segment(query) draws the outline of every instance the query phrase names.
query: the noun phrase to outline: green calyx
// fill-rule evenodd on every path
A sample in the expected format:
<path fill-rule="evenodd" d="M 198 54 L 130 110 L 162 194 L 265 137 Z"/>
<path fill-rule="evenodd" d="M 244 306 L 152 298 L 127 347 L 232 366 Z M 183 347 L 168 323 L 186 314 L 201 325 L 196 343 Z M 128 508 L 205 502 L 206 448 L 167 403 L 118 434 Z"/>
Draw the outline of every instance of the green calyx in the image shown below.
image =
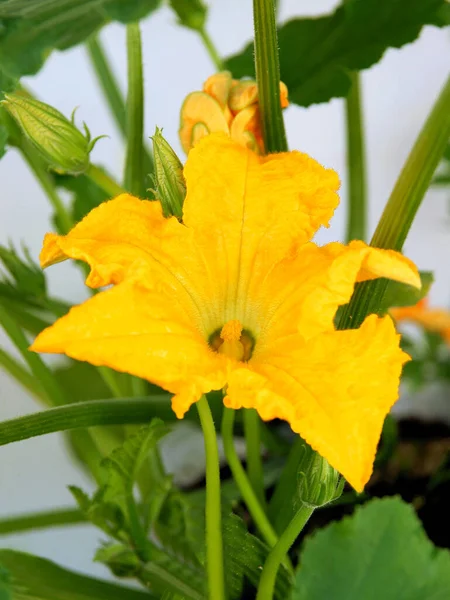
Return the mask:
<path fill-rule="evenodd" d="M 155 184 L 155 193 L 157 198 L 161 203 L 165 217 L 174 216 L 181 220 L 184 200 L 186 195 L 186 185 L 183 173 L 183 166 L 180 160 L 166 139 L 164 138 L 160 129 L 156 128 L 155 135 L 152 137 L 153 145 L 155 172 L 154 178 Z"/>
<path fill-rule="evenodd" d="M 87 127 L 84 123 L 84 134 L 74 125 L 74 113 L 70 121 L 61 113 L 51 106 L 34 99 L 23 93 L 6 94 L 2 104 L 19 126 L 23 134 L 37 149 L 42 157 L 51 169 L 61 174 L 79 175 L 87 171 L 90 162 L 89 155 L 99 137 L 92 140 Z"/>
<path fill-rule="evenodd" d="M 178 17 L 180 24 L 188 28 L 198 31 L 202 30 L 205 25 L 207 12 L 207 8 L 201 0 L 170 0 L 170 5 Z"/>
<path fill-rule="evenodd" d="M 299 500 L 305 504 L 315 508 L 322 506 L 331 502 L 339 497 L 342 491 L 343 481 L 337 471 L 329 465 L 328 461 L 311 448 L 306 442 L 304 442 L 303 451 L 303 455 L 298 467 L 297 476 L 297 490 Z"/>

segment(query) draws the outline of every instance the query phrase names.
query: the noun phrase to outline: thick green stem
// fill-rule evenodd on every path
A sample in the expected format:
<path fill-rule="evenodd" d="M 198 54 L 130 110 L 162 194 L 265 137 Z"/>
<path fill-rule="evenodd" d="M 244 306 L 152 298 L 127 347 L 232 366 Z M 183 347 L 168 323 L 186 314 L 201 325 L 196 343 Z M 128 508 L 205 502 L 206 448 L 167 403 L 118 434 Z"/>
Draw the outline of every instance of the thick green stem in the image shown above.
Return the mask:
<path fill-rule="evenodd" d="M 258 498 L 260 505 L 265 509 L 265 500 L 263 476 L 263 469 L 261 453 L 261 436 L 260 419 L 255 409 L 244 409 L 243 413 L 244 423 L 244 428 L 246 443 L 246 449 L 247 471 L 252 488 Z"/>
<path fill-rule="evenodd" d="M 216 433 L 213 419 L 206 396 L 202 397 L 197 403 L 197 407 L 203 432 L 206 458 L 206 537 L 208 584 L 208 596 L 210 600 L 225 600 L 226 596 L 225 592 L 223 552 L 222 529 L 221 502 L 220 471 L 219 457 Z"/>
<path fill-rule="evenodd" d="M 21 141 L 19 148 L 20 152 L 42 187 L 48 198 L 54 210 L 61 233 L 67 233 L 73 227 L 74 223 L 72 217 L 59 196 L 49 173 L 37 153 L 31 145 L 25 141 Z"/>
<path fill-rule="evenodd" d="M 259 98 L 259 104 L 265 148 L 267 153 L 287 151 L 287 142 L 280 100 L 280 78 L 279 57 L 276 25 L 274 4 L 273 0 L 253 0 L 253 7 L 255 38 L 255 64 Z"/>
<path fill-rule="evenodd" d="M 360 76 L 358 72 L 351 72 L 352 86 L 348 95 L 345 100 L 346 113 L 347 147 L 348 201 L 347 232 L 346 237 L 348 241 L 356 239 L 365 241 L 367 222 L 366 184 L 365 163 L 364 128 L 360 84 Z"/>
<path fill-rule="evenodd" d="M 450 77 L 441 92 L 408 157 L 387 204 L 371 241 L 371 246 L 400 251 L 406 238 L 418 209 L 428 188 L 434 172 L 443 154 L 450 135 Z M 338 329 L 358 328 L 368 314 L 379 313 L 388 282 L 385 278 L 358 284 L 350 302 L 343 311 L 338 325 Z"/>
<path fill-rule="evenodd" d="M 98 167 L 92 164 L 91 163 L 86 173 L 86 176 L 99 187 L 105 191 L 105 193 L 112 197 L 119 195 L 125 192 L 125 189 L 122 187 L 108 175 Z"/>
<path fill-rule="evenodd" d="M 172 415 L 169 393 L 146 398 L 134 398 L 97 400 L 75 403 L 27 415 L 6 421 L 0 422 L 0 446 L 10 443 L 55 432 L 104 425 L 119 425 L 148 423 L 152 417 L 157 417 L 168 421 Z"/>
<path fill-rule="evenodd" d="M 143 196 L 145 192 L 145 179 L 143 155 L 144 102 L 142 51 L 140 28 L 139 22 L 127 24 L 128 85 L 128 92 L 126 109 L 127 125 L 127 148 L 125 164 L 125 188 L 136 196 Z"/>
<path fill-rule="evenodd" d="M 88 54 L 100 86 L 107 103 L 119 129 L 124 137 L 126 137 L 127 131 L 126 105 L 114 74 L 98 36 L 92 36 L 86 44 Z M 144 168 L 146 173 L 152 173 L 154 169 L 152 156 L 149 150 L 144 146 Z"/>
<path fill-rule="evenodd" d="M 242 465 L 235 449 L 233 437 L 233 431 L 235 412 L 233 409 L 224 408 L 221 431 L 224 447 L 225 455 L 237 486 L 253 520 L 265 541 L 271 547 L 275 546 L 278 540 L 278 537 L 266 515 L 253 489 Z M 287 561 L 286 566 L 289 566 Z"/>
<path fill-rule="evenodd" d="M 209 56 L 215 67 L 218 71 L 222 71 L 224 68 L 223 62 L 211 38 L 207 32 L 204 27 L 202 29 L 198 30 L 198 32 L 206 50 L 207 50 Z"/>
<path fill-rule="evenodd" d="M 278 570 L 284 558 L 306 524 L 313 512 L 314 508 L 308 505 L 303 504 L 296 514 L 267 557 L 260 580 L 256 600 L 273 600 L 273 594 Z"/>

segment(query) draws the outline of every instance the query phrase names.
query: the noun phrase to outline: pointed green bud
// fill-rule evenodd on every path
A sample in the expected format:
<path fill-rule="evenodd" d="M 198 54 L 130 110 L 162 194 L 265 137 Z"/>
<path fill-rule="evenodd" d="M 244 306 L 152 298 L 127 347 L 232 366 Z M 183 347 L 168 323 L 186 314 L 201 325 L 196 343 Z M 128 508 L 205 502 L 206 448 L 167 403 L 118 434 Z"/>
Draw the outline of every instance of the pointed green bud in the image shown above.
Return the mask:
<path fill-rule="evenodd" d="M 63 174 L 78 175 L 86 171 L 89 165 L 89 154 L 98 138 L 91 141 L 88 129 L 84 123 L 85 134 L 78 130 L 74 123 L 72 113 L 72 120 L 68 120 L 65 116 L 52 107 L 23 94 L 17 93 L 13 94 L 6 94 L 2 104 L 15 120 L 24 134 L 38 150 L 43 158 L 54 171 Z"/>
<path fill-rule="evenodd" d="M 186 194 L 186 185 L 183 173 L 183 166 L 180 160 L 170 145 L 163 136 L 160 129 L 156 128 L 155 134 L 152 138 L 153 143 L 154 163 L 155 174 L 154 176 L 156 197 L 160 200 L 165 217 L 174 216 L 181 220 L 183 204 Z"/>
<path fill-rule="evenodd" d="M 316 452 L 304 441 L 303 454 L 298 467 L 297 476 L 297 482 L 298 498 L 305 504 L 315 507 L 319 507 L 329 503 L 336 499 L 341 495 L 344 481 L 336 470 L 329 465 L 328 461 Z"/>
<path fill-rule="evenodd" d="M 207 12 L 207 6 L 200 0 L 170 0 L 170 5 L 177 15 L 179 20 L 179 23 L 184 26 L 194 30 L 199 31 L 203 29 L 205 25 Z"/>

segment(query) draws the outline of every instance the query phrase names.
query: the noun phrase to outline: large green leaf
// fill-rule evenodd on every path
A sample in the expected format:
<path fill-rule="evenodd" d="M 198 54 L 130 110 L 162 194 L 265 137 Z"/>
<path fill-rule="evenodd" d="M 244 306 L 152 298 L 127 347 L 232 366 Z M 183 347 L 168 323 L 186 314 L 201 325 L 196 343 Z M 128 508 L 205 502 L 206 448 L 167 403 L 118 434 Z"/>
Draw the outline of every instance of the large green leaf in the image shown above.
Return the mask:
<path fill-rule="evenodd" d="M 375 499 L 364 506 L 356 509 L 355 514 L 325 528 L 306 541 L 301 558 L 301 565 L 297 575 L 297 584 L 291 600 L 423 600 L 448 600 L 450 596 L 450 553 L 446 550 L 438 550 L 428 539 L 412 507 L 397 498 Z"/>
<path fill-rule="evenodd" d="M 389 47 L 398 48 L 416 39 L 424 25 L 431 24 L 442 26 L 450 23 L 450 7 L 446 0 L 348 0 L 333 13 L 319 18 L 295 19 L 282 26 L 279 31 L 281 77 L 288 87 L 291 102 L 304 106 L 328 101 L 332 98 L 346 96 L 351 86 L 349 71 L 366 69 L 378 62 Z M 232 72 L 234 77 L 254 76 L 254 63 L 253 44 L 251 43 L 240 54 L 230 57 L 226 62 L 226 67 Z"/>
<path fill-rule="evenodd" d="M 63 50 L 74 46 L 84 41 L 93 33 L 110 21 L 118 21 L 125 23 L 141 19 L 160 6 L 161 0 L 0 0 L 0 66 L 10 77 L 19 77 L 36 73 L 42 66 L 52 49 Z"/>
<path fill-rule="evenodd" d="M 0 550 L 0 600 L 151 600 L 156 598 L 147 592 L 142 592 L 89 577 L 80 575 L 62 568 L 50 561 L 29 554 L 8 550 Z"/>

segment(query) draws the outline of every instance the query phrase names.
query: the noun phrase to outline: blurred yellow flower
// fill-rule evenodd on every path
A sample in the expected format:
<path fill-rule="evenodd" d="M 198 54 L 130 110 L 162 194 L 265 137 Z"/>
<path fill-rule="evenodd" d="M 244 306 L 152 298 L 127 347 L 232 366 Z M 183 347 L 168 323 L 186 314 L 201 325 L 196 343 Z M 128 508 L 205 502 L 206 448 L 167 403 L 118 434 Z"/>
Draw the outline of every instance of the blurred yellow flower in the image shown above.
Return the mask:
<path fill-rule="evenodd" d="M 390 309 L 390 313 L 394 319 L 398 322 L 404 321 L 413 323 L 418 325 L 429 331 L 437 333 L 442 336 L 445 341 L 450 344 L 450 313 L 448 310 L 436 308 L 430 308 L 427 297 L 413 306 L 407 307 L 398 307 Z"/>
<path fill-rule="evenodd" d="M 212 390 L 226 389 L 225 405 L 234 409 L 254 407 L 264 420 L 282 418 L 360 491 L 369 478 L 384 418 L 397 398 L 400 372 L 408 356 L 399 349 L 399 338 L 390 317 L 369 316 L 358 330 L 336 331 L 333 322 L 337 308 L 350 300 L 355 282 L 384 276 L 419 287 L 421 282 L 414 264 L 397 252 L 372 248 L 357 240 L 346 246 L 336 242 L 320 247 L 309 241 L 319 228 L 327 225 L 338 203 L 338 176 L 303 153 L 291 152 L 261 157 L 222 134 L 213 134 L 200 141 L 190 153 L 184 172 L 188 190 L 183 210 L 183 221 L 163 217 L 160 203 L 140 200 L 125 194 L 97 207 L 66 236 L 47 234 L 41 256 L 43 267 L 70 258 L 87 261 L 92 269 L 86 283 L 93 287 L 115 285 L 77 306 L 38 336 L 31 349 L 40 352 L 64 353 L 76 359 L 107 366 L 145 378 L 173 393 L 172 406 L 179 419 L 202 395 Z"/>
<path fill-rule="evenodd" d="M 255 81 L 247 80 L 234 80 L 228 70 L 214 75 L 207 79 L 203 87 L 203 91 L 193 92 L 186 97 L 181 110 L 179 135 L 182 146 L 186 154 L 203 137 L 211 133 L 222 132 L 229 135 L 240 144 L 251 149 L 259 154 L 264 154 L 264 146 L 258 102 L 258 89 Z M 288 92 L 284 83 L 280 82 L 280 100 L 282 108 L 288 107 Z"/>

